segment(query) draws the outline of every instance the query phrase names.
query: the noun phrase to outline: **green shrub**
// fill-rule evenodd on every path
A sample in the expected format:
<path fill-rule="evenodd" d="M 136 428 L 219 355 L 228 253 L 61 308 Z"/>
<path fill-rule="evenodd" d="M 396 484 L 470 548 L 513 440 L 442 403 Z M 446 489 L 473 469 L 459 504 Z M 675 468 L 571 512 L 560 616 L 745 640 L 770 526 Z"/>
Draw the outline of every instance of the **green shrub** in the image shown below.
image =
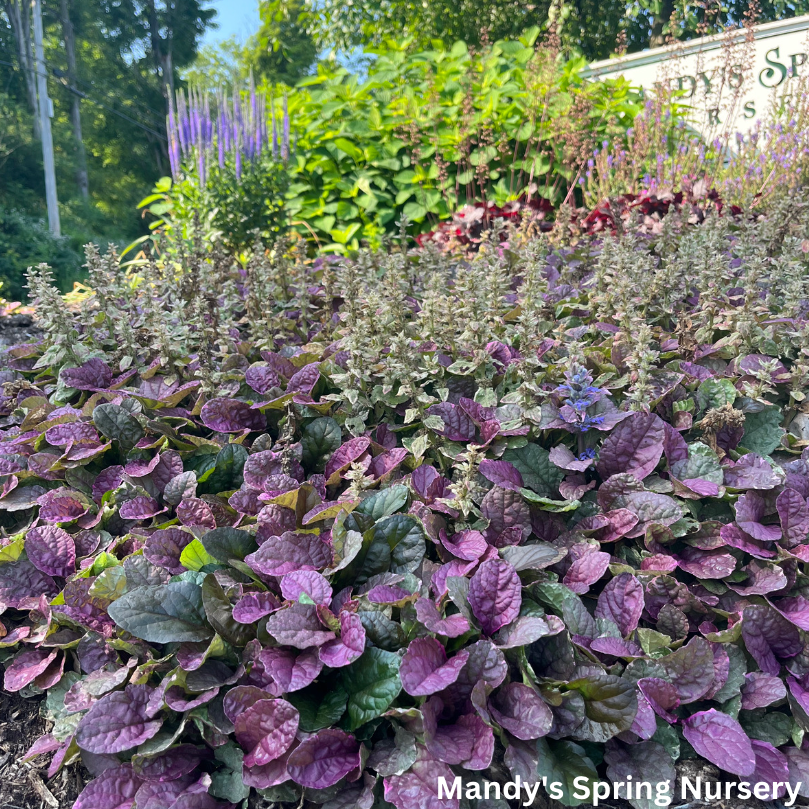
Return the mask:
<path fill-rule="evenodd" d="M 307 223 L 325 237 L 322 249 L 338 252 L 364 238 L 373 244 L 404 215 L 421 233 L 470 200 L 488 199 L 500 204 L 529 192 L 560 202 L 575 181 L 577 168 L 602 138 L 624 132 L 640 109 L 637 98 L 625 82 L 585 83 L 578 75 L 584 60 L 557 61 L 554 52 L 536 45 L 539 29 L 532 29 L 517 41 L 496 43 L 484 53 L 474 54 L 460 41 L 447 50 L 438 42 L 434 50 L 412 52 L 408 42 L 388 43 L 379 50 L 364 82 L 343 68 L 321 67 L 318 75 L 302 82 L 310 91 L 289 98 L 293 135 L 299 132 L 287 204 L 289 216 Z"/>
<path fill-rule="evenodd" d="M 221 241 L 231 250 L 241 250 L 253 243 L 257 230 L 263 238 L 270 238 L 280 230 L 285 223 L 284 194 L 288 184 L 288 177 L 284 167 L 265 152 L 254 164 L 246 166 L 238 180 L 233 163 L 229 161 L 221 168 L 212 168 L 203 186 L 195 172 L 187 172 L 175 183 L 169 178 L 162 178 L 156 186 L 153 193 L 139 204 L 159 218 L 156 225 L 166 230 L 173 230 L 176 237 L 186 237 L 195 231 L 195 220 L 202 222 L 209 236 Z"/>
<path fill-rule="evenodd" d="M 302 81 L 288 99 L 274 89 L 276 130 L 283 131 L 287 103 L 290 155 L 285 171 L 284 218 L 323 252 L 341 253 L 358 248 L 361 241 L 377 247 L 404 216 L 415 233 L 426 232 L 470 200 L 489 200 L 501 205 L 527 194 L 559 203 L 570 194 L 597 142 L 623 137 L 641 108 L 638 96 L 625 81 L 585 82 L 579 75 L 584 59 L 562 62 L 554 50 L 536 44 L 539 32 L 535 27 L 517 41 L 496 43 L 482 53 L 472 53 L 462 41 L 447 49 L 440 42 L 430 51 L 414 51 L 410 41 L 387 43 L 377 51 L 364 79 L 337 65 L 321 64 L 317 75 Z M 267 233 L 281 221 L 275 202 L 283 188 L 280 165 L 267 155 L 246 169 L 237 183 L 233 168 L 215 174 L 200 188 L 196 151 L 191 149 L 168 197 L 149 197 L 154 213 L 188 225 L 194 209 L 237 247 L 255 226 Z M 216 163 L 216 139 L 205 142 L 205 161 Z M 197 99 L 201 113 L 207 116 L 208 104 Z"/>
<path fill-rule="evenodd" d="M 15 300 L 26 300 L 25 272 L 28 267 L 45 262 L 52 267 L 57 286 L 64 292 L 82 276 L 82 256 L 71 245 L 71 240 L 67 237 L 57 239 L 50 232 L 44 222 L 15 209 L 0 207 L 0 280 L 4 297 Z"/>

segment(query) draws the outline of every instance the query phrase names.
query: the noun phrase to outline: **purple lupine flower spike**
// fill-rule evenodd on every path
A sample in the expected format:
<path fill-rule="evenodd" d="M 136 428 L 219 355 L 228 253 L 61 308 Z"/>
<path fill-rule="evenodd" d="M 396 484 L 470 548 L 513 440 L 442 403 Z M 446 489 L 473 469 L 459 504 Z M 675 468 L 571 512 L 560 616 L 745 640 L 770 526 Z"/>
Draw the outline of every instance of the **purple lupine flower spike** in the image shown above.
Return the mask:
<path fill-rule="evenodd" d="M 286 162 L 289 157 L 290 129 L 290 124 L 288 110 L 288 100 L 286 92 L 284 96 L 283 136 L 281 146 L 281 153 L 282 159 Z"/>
<path fill-rule="evenodd" d="M 204 145 L 207 150 L 212 144 L 213 127 L 210 110 L 210 100 L 208 95 L 206 94 L 204 102 Z"/>
<path fill-rule="evenodd" d="M 237 180 L 241 179 L 242 167 L 242 156 L 240 147 L 238 130 L 236 130 L 234 141 L 235 172 Z"/>
<path fill-rule="evenodd" d="M 260 157 L 263 151 L 271 147 L 274 160 L 280 155 L 286 162 L 290 156 L 290 125 L 287 95 L 283 101 L 283 119 L 279 123 L 273 97 L 268 114 L 266 96 L 255 88 L 252 78 L 247 92 L 243 94 L 236 86 L 231 93 L 219 90 L 212 94 L 195 88 L 180 90 L 175 94 L 167 117 L 168 145 L 172 176 L 179 177 L 182 172 L 184 159 L 193 169 L 201 186 L 206 183 L 212 165 L 224 170 L 232 153 L 237 179 L 241 178 L 245 161 L 253 162 Z M 272 120 L 271 142 L 269 114 Z"/>
<path fill-rule="evenodd" d="M 272 131 L 272 154 L 274 159 L 277 159 L 279 151 L 278 146 L 278 142 L 277 123 L 276 119 L 274 98 L 271 98 Z"/>
<path fill-rule="evenodd" d="M 175 144 L 176 142 L 176 124 L 174 112 L 174 105 L 170 102 L 167 127 L 169 142 L 169 156 L 172 176 L 175 180 L 179 173 L 179 167 L 176 158 Z"/>
<path fill-rule="evenodd" d="M 257 156 L 259 145 L 258 138 L 258 125 L 259 105 L 257 96 L 255 90 L 255 85 L 253 76 L 251 71 L 250 78 L 251 126 L 250 139 L 252 156 Z"/>
<path fill-rule="evenodd" d="M 256 153 L 257 157 L 260 156 L 262 149 L 262 139 L 264 117 L 266 112 L 263 96 L 259 98 L 258 107 L 258 114 L 256 120 Z"/>
<path fill-rule="evenodd" d="M 178 131 L 181 147 L 184 153 L 186 151 L 188 142 L 188 129 L 187 112 L 183 94 L 181 90 L 178 101 L 178 116 L 179 122 Z"/>

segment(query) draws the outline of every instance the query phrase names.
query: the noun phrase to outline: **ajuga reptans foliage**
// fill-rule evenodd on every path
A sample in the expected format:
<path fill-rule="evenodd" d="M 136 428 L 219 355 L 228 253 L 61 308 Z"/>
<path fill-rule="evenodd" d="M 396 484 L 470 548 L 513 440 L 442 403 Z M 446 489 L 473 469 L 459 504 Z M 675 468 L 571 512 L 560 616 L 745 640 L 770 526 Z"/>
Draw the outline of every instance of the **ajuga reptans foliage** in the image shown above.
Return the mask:
<path fill-rule="evenodd" d="M 678 759 L 701 756 L 736 780 L 800 783 L 809 797 L 809 576 L 808 242 L 809 214 L 796 195 L 772 202 L 767 217 L 691 213 L 672 205 L 662 220 L 573 240 L 559 227 L 547 234 L 497 228 L 470 253 L 391 241 L 379 252 L 310 259 L 297 242 L 258 243 L 240 261 L 198 240 L 164 260 L 147 257 L 124 273 L 116 256 L 86 252 L 93 293 L 71 311 L 52 288 L 47 267 L 33 268 L 28 280 L 47 339 L 8 350 L 1 397 L 0 596 L 5 691 L 42 694 L 50 729 L 28 755 L 50 755 L 50 775 L 79 758 L 94 777 L 75 804 L 80 809 L 246 806 L 252 790 L 272 802 L 327 807 L 459 808 L 457 798 L 438 797 L 439 778 L 487 781 L 674 780 Z M 563 804 L 581 802 L 566 788 Z"/>

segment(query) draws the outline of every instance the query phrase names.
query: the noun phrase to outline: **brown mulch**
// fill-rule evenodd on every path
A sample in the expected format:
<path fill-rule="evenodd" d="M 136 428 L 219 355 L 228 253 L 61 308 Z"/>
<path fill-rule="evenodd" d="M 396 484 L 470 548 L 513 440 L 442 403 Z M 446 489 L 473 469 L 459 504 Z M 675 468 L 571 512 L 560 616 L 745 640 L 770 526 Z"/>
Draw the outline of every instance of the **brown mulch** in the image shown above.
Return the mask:
<path fill-rule="evenodd" d="M 89 776 L 79 764 L 66 767 L 52 779 L 47 779 L 47 767 L 50 756 L 42 756 L 29 763 L 24 763 L 20 760 L 36 739 L 46 732 L 46 723 L 40 712 L 41 698 L 27 699 L 0 691 L 0 809 L 70 809 L 75 801 Z"/>

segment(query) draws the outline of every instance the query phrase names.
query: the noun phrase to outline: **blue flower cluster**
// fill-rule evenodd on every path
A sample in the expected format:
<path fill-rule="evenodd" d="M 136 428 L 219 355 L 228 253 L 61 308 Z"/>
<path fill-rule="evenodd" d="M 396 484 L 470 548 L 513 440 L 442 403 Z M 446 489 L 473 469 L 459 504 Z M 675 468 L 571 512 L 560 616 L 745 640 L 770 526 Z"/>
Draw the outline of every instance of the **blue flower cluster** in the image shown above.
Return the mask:
<path fill-rule="evenodd" d="M 574 432 L 585 432 L 603 423 L 604 418 L 600 415 L 588 415 L 586 411 L 604 397 L 606 391 L 592 385 L 593 380 L 592 375 L 585 367 L 574 363 L 571 368 L 565 372 L 566 383 L 558 386 L 553 392 L 564 401 L 560 411 L 560 416 L 570 427 Z"/>

